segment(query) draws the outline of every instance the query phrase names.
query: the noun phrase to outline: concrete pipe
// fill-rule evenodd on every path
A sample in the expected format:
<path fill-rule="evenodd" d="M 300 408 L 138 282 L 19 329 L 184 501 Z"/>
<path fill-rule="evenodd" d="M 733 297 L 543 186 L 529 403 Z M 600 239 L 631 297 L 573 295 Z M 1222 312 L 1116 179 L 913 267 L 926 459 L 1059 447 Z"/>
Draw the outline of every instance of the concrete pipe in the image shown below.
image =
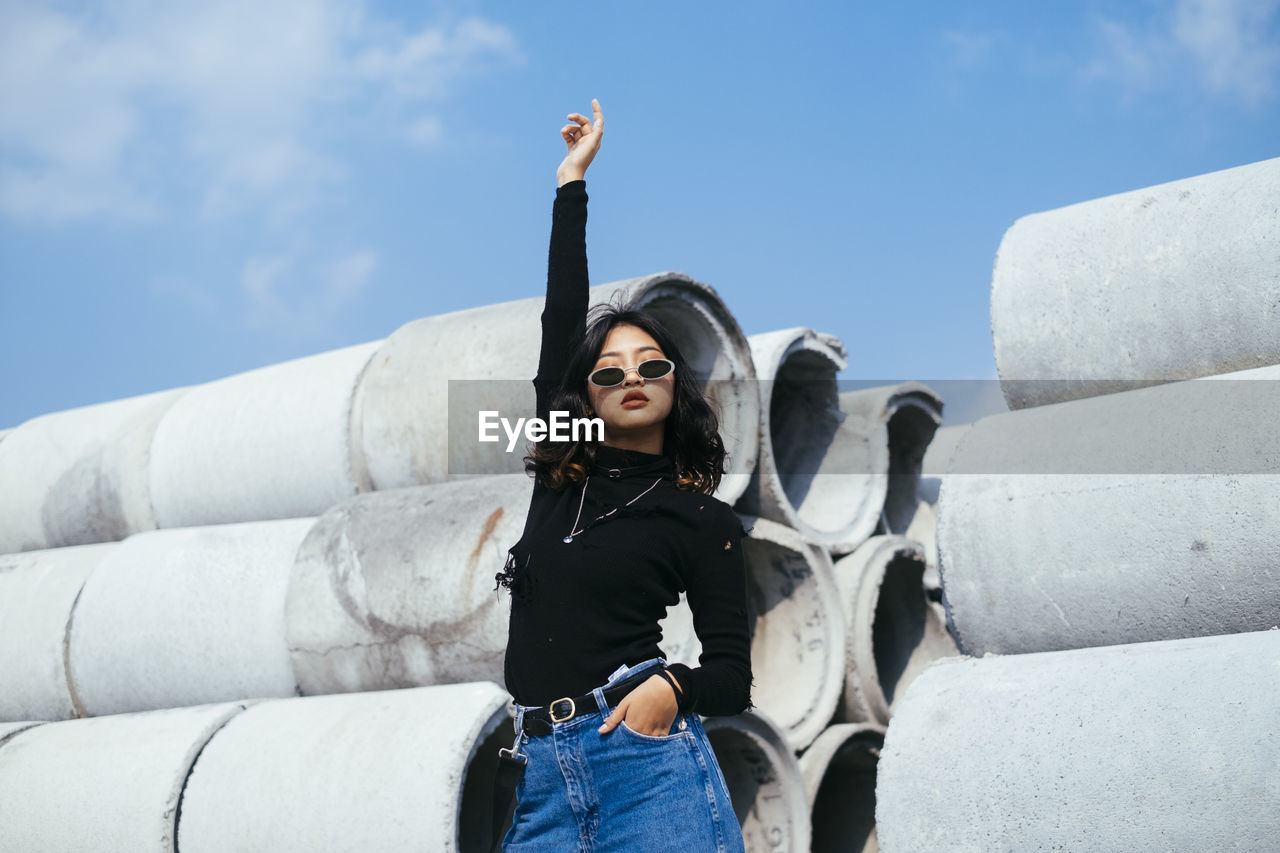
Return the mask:
<path fill-rule="evenodd" d="M 215 381 L 191 390 L 165 414 L 156 430 L 151 449 L 151 494 L 159 527 L 168 528 L 318 515 L 340 500 L 369 488 L 352 402 L 358 380 L 380 342 L 372 342 L 273 365 Z"/>
<path fill-rule="evenodd" d="M 445 851 L 489 851 L 493 780 L 500 746 L 510 746 L 514 736 L 504 693 L 495 683 L 477 682 L 424 688 L 262 702 L 227 725 L 199 756 L 184 794 L 177 842 L 184 853 L 256 850 L 284 853 L 321 850 L 398 851 L 425 849 Z"/>
<path fill-rule="evenodd" d="M 917 382 L 906 383 L 847 392 L 840 394 L 840 407 L 845 420 L 842 430 L 842 446 L 838 451 L 851 472 L 863 477 L 870 474 L 868 485 L 864 486 L 855 479 L 846 479 L 845 502 L 861 505 L 859 525 L 844 540 L 830 544 L 837 553 L 850 553 L 874 531 L 901 534 L 907 530 L 918 509 L 918 495 L 924 456 L 941 421 L 942 401 L 929 387 Z"/>
<path fill-rule="evenodd" d="M 159 420 L 189 389 L 177 389 L 44 415 L 16 427 L 0 445 L 0 522 L 0 552 L 7 553 L 120 540 L 135 532 L 157 528 L 150 492 L 148 455 L 151 442 Z"/>
<path fill-rule="evenodd" d="M 1197 377 L 1280 363 L 1276 294 L 1280 286 L 1280 205 L 1280 162 L 1278 158 L 1098 199 L 1018 219 L 1005 235 L 997 253 L 991 292 L 991 320 L 996 363 L 1008 405 L 1015 409 L 1124 390 L 1144 384 Z"/>
<path fill-rule="evenodd" d="M 830 725 L 800 756 L 798 762 L 804 778 L 805 790 L 811 808 L 812 852 L 817 853 L 874 853 L 878 850 L 875 826 L 875 800 L 876 770 L 885 732 L 884 727 L 873 723 L 849 724 Z"/>
<path fill-rule="evenodd" d="M 925 453 L 918 492 L 920 504 L 904 535 L 908 538 L 921 544 L 925 551 L 927 569 L 924 580 L 926 590 L 930 591 L 931 601 L 941 602 L 941 584 L 938 566 L 937 527 L 937 509 L 946 469 L 954 450 L 971 425 L 967 423 L 937 430 Z"/>
<path fill-rule="evenodd" d="M 63 853 L 86 850 L 174 853 L 177 825 L 184 785 L 194 760 L 217 730 L 246 706 L 244 702 L 50 723 L 22 731 L 0 746 L 0 850 L 28 853 Z"/>
<path fill-rule="evenodd" d="M 943 661 L 929 668 L 912 685 L 888 729 L 878 773 L 876 819 L 881 848 L 887 853 L 924 851 L 1057 850 L 1117 851 L 1152 850 L 1274 850 L 1280 833 L 1280 731 L 1274 723 L 1280 716 L 1280 630 L 1049 653 Z"/>
<path fill-rule="evenodd" d="M 800 327 L 753 335 L 748 339 L 756 375 L 761 381 L 760 457 L 746 489 L 736 505 L 742 512 L 759 515 L 795 528 L 810 540 L 821 543 L 839 537 L 856 521 L 856 507 L 851 506 L 842 490 L 843 478 L 829 475 L 850 473 L 832 469 L 846 461 L 828 451 L 841 429 L 836 374 L 848 365 L 845 349 L 837 337 Z"/>
<path fill-rule="evenodd" d="M 803 749 L 825 728 L 834 713 L 843 688 L 846 655 L 844 622 L 839 607 L 839 594 L 828 553 L 823 549 L 804 540 L 796 531 L 772 521 L 747 516 L 742 519 L 750 534 L 743 542 L 748 580 L 748 614 L 752 635 L 753 702 L 784 730 L 793 750 Z"/>
<path fill-rule="evenodd" d="M 85 580 L 106 556 L 119 546 L 115 542 L 13 554 L 0 555 L 0 721 L 63 720 L 79 716 L 68 676 L 65 657 L 72 610 Z"/>
<path fill-rule="evenodd" d="M 69 628 L 69 672 L 83 717 L 247 698 L 297 696 L 286 644 L 284 618 L 286 590 L 296 551 L 314 520 L 294 519 L 147 532 L 131 537 L 106 556 L 82 589 Z"/>
<path fill-rule="evenodd" d="M 359 388 L 359 413 L 365 455 L 375 489 L 406 487 L 472 475 L 521 472 L 526 441 L 521 440 L 509 454 L 505 435 L 496 443 L 478 442 L 479 411 L 494 410 L 514 424 L 517 418 L 534 417 L 533 378 L 537 369 L 543 296 L 539 296 L 420 319 L 399 328 L 379 350 Z M 733 317 L 713 289 L 678 273 L 662 273 L 593 287 L 588 295 L 593 305 L 617 296 L 656 316 L 674 336 L 699 379 L 718 404 L 722 435 L 731 458 L 716 496 L 732 504 L 744 490 L 758 455 L 759 390 L 754 380 L 749 347 Z"/>
<path fill-rule="evenodd" d="M 366 691 L 480 680 L 504 684 L 503 665 L 510 610 L 510 597 L 494 592 L 494 578 L 504 564 L 507 546 L 520 538 L 533 484 L 527 476 L 519 473 L 373 493 L 341 503 L 319 518 L 300 549 L 290 579 L 286 608 L 288 643 L 295 677 L 304 694 Z"/>
<path fill-rule="evenodd" d="M 956 450 L 940 500 L 938 536 L 942 585 L 951 633 L 967 654 L 1020 653 L 1261 630 L 1280 623 L 1280 469 L 1280 450 L 1269 427 L 1280 408 L 1280 367 L 1247 373 L 1264 381 L 1187 381 L 992 416 L 975 423 Z"/>
<path fill-rule="evenodd" d="M 927 563 L 921 546 L 900 536 L 876 536 L 834 564 L 834 573 L 843 603 L 847 650 L 844 690 L 835 714 L 836 721 L 855 723 L 867 721 L 887 723 L 905 689 L 930 662 L 958 652 L 937 610 L 928 601 L 923 581 Z"/>
<path fill-rule="evenodd" d="M 0 723 L 0 747 L 2 747 L 10 740 L 19 733 L 44 723 L 37 721 L 23 721 L 21 722 L 10 722 Z"/>
<path fill-rule="evenodd" d="M 702 721 L 729 791 L 735 814 L 741 826 L 746 850 L 809 851 L 811 836 L 808 802 L 805 793 L 804 779 L 788 736 L 767 714 L 758 709 L 738 715 L 705 717 Z"/>

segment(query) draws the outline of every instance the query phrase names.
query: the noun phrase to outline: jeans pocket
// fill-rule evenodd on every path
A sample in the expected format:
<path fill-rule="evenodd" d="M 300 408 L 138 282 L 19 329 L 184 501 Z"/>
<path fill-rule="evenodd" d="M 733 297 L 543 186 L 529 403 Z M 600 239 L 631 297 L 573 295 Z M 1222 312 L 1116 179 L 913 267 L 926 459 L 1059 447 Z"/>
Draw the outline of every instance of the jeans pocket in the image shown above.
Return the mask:
<path fill-rule="evenodd" d="M 656 736 L 640 733 L 628 726 L 625 719 L 621 720 L 617 728 L 634 740 L 645 742 L 660 743 L 669 742 L 692 736 L 684 715 L 677 714 L 667 735 L 661 736 Z"/>

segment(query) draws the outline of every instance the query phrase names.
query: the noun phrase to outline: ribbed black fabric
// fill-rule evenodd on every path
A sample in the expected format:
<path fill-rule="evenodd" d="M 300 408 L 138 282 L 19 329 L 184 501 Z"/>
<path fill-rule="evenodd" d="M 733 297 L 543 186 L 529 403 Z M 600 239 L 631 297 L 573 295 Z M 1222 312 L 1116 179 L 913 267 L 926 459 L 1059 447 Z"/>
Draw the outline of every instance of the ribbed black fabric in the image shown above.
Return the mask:
<path fill-rule="evenodd" d="M 719 499 L 678 489 L 674 483 L 674 460 L 665 454 L 648 454 L 600 445 L 597 464 L 586 484 L 578 532 L 571 543 L 561 541 L 573 528 L 584 486 L 572 486 L 555 493 L 535 480 L 523 537 L 510 549 L 506 571 L 516 574 L 504 670 L 506 687 L 521 705 L 544 705 L 561 697 L 581 695 L 603 682 L 619 667 L 662 655 L 659 621 L 686 590 L 702 650 L 698 668 L 676 663 L 668 666 L 684 690 L 678 696 L 680 712 L 707 716 L 737 714 L 750 706 L 751 672 L 742 525 L 730 506 Z M 542 341 L 536 385 L 538 416 L 547 418 L 550 395 L 558 384 L 573 349 L 585 333 L 588 282 L 585 243 L 586 203 L 585 181 L 576 181 L 559 188 L 553 210 L 546 306 L 542 315 Z M 656 483 L 654 488 L 629 507 L 623 505 Z M 604 519 L 596 518 L 617 506 L 618 511 Z"/>

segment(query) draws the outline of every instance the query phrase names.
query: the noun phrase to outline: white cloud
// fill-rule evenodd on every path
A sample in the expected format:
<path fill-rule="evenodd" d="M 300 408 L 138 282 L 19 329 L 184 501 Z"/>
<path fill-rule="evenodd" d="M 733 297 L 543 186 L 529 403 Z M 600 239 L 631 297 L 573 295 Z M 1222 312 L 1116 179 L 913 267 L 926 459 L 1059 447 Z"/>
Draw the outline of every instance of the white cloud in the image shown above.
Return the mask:
<path fill-rule="evenodd" d="M 297 250 L 274 255 L 250 257 L 243 266 L 241 280 L 246 325 L 251 328 L 269 331 L 292 342 L 315 343 L 334 331 L 343 314 L 371 284 L 379 263 L 378 254 L 371 249 L 365 248 L 327 259 L 311 259 L 310 253 Z"/>
<path fill-rule="evenodd" d="M 985 61 L 998 41 L 1002 38 L 1001 34 L 993 32 L 976 32 L 951 30 L 942 33 L 942 38 L 950 50 L 953 63 L 959 68 L 971 68 Z"/>
<path fill-rule="evenodd" d="M 406 134 L 409 140 L 420 145 L 429 145 L 440 141 L 444 135 L 443 124 L 439 117 L 432 115 L 425 115 L 414 121 L 408 126 Z"/>
<path fill-rule="evenodd" d="M 340 187 L 347 172 L 334 139 L 356 128 L 416 142 L 431 141 L 431 125 L 422 118 L 425 103 L 445 97 L 460 79 L 491 64 L 521 61 L 514 37 L 502 26 L 476 18 L 410 31 L 367 14 L 362 5 L 338 0 L 207 0 L 201 3 L 101 2 L 89 12 L 72 13 L 23 0 L 0 5 L 0 211 L 13 218 L 58 221 L 89 217 L 139 217 L 189 209 L 214 217 L 259 210 L 272 220 L 284 220 Z"/>
<path fill-rule="evenodd" d="M 1099 55 L 1082 70 L 1086 78 L 1119 82 L 1133 94 L 1183 83 L 1188 78 L 1203 91 L 1253 108 L 1274 98 L 1280 69 L 1280 27 L 1276 26 L 1280 0 L 1173 0 L 1160 6 L 1157 13 L 1139 27 L 1102 17 L 1095 22 L 1101 49 Z"/>

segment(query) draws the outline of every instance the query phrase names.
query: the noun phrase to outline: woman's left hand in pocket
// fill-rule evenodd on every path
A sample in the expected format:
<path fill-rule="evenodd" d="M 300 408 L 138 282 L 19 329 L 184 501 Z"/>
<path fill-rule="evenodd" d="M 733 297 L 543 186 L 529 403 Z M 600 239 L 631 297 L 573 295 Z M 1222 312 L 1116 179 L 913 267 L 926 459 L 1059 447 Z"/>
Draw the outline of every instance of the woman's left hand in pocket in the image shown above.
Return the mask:
<path fill-rule="evenodd" d="M 667 736 L 678 712 L 678 705 L 671 685 L 661 674 L 655 674 L 627 694 L 605 720 L 598 730 L 601 734 L 609 732 L 624 719 L 631 730 L 640 734 L 658 737 Z"/>

